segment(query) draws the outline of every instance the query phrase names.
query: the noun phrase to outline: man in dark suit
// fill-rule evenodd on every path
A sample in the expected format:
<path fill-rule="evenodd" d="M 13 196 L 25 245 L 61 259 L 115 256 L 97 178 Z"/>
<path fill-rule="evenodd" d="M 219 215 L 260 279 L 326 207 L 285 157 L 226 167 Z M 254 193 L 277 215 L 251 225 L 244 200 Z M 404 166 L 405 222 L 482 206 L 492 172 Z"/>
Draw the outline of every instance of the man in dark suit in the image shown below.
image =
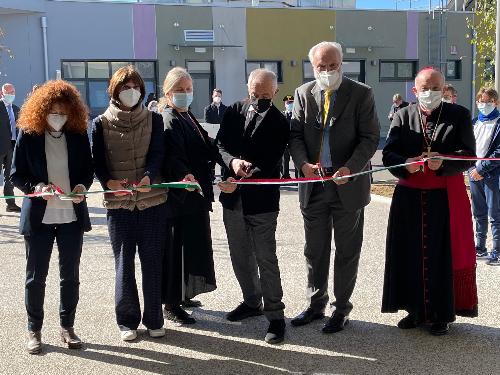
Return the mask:
<path fill-rule="evenodd" d="M 213 90 L 212 100 L 213 99 L 212 103 L 204 109 L 204 118 L 206 123 L 217 124 L 221 123 L 225 112 L 227 108 L 222 102 L 222 90 L 217 88 Z"/>
<path fill-rule="evenodd" d="M 290 124 L 292 118 L 293 108 L 294 97 L 290 95 L 286 95 L 283 99 L 285 109 L 283 113 L 287 119 Z M 287 147 L 284 153 L 282 167 L 282 178 L 286 179 L 290 178 L 290 169 L 289 171 L 290 155 L 289 148 Z M 299 177 L 298 176 L 298 172 L 295 167 L 295 178 Z"/>
<path fill-rule="evenodd" d="M 0 105 L 0 162 L 4 178 L 4 196 L 10 196 L 14 195 L 14 188 L 10 180 L 10 175 L 12 160 L 12 156 L 17 136 L 16 122 L 18 117 L 19 109 L 13 102 L 15 98 L 15 89 L 13 85 L 9 83 L 7 83 L 2 86 L 2 92 L 3 96 Z M 16 204 L 14 199 L 6 199 L 7 206 L 6 211 L 9 212 L 19 212 L 22 210 Z"/>
<path fill-rule="evenodd" d="M 221 183 L 220 200 L 223 206 L 223 218 L 227 234 L 232 264 L 236 276 L 242 290 L 244 302 L 226 315 L 229 321 L 237 321 L 253 316 L 264 314 L 270 322 L 265 341 L 270 344 L 275 344 L 283 341 L 285 332 L 283 294 L 276 250 L 276 241 L 275 234 L 279 209 L 280 190 L 278 185 L 249 185 L 236 188 L 235 184 Z M 289 124 L 281 112 L 271 103 L 278 90 L 276 74 L 266 69 L 257 69 L 250 74 L 248 82 L 249 100 L 235 103 L 227 109 L 217 137 L 219 150 L 225 166 L 223 173 L 224 179 L 244 178 L 275 179 L 280 178 L 280 168 L 281 160 L 289 138 Z"/>
<path fill-rule="evenodd" d="M 392 122 L 394 116 L 397 111 L 408 106 L 409 104 L 408 102 L 404 101 L 401 95 L 402 94 L 396 93 L 393 97 L 393 103 L 391 107 L 390 111 L 388 115 L 388 119 Z"/>
<path fill-rule="evenodd" d="M 322 42 L 312 48 L 309 55 L 316 80 L 303 85 L 296 90 L 291 128 L 290 151 L 295 164 L 306 178 L 321 176 L 330 177 L 341 177 L 368 170 L 370 160 L 378 147 L 380 126 L 377 118 L 373 94 L 370 87 L 352 80 L 342 75 L 342 47 L 338 43 Z M 307 324 L 314 320 L 323 318 L 328 299 L 328 280 L 330 264 L 332 227 L 335 233 L 334 288 L 335 300 L 333 304 L 335 310 L 322 332 L 331 333 L 343 330 L 353 306 L 350 300 L 355 285 L 363 235 L 364 208 L 370 201 L 370 176 L 364 175 L 359 177 L 321 183 L 299 184 L 299 198 L 305 226 L 305 254 L 307 265 L 307 284 L 308 308 L 290 323 L 295 326 Z"/>

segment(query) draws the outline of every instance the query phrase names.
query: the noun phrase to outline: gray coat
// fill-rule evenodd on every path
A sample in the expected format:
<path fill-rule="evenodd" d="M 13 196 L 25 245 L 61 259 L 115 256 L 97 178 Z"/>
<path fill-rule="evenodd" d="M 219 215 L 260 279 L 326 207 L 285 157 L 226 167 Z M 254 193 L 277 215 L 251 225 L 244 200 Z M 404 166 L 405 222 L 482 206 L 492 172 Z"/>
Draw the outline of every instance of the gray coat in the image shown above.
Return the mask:
<path fill-rule="evenodd" d="M 370 87 L 343 76 L 331 115 L 333 123 L 329 133 L 330 149 L 333 166 L 336 170 L 344 165 L 353 173 L 360 172 L 370 168 L 369 162 L 377 149 L 380 136 L 380 126 L 376 111 L 373 93 Z M 314 81 L 305 84 L 296 89 L 293 116 L 291 123 L 290 152 L 294 162 L 299 168 L 305 163 L 316 164 L 319 160 L 319 156 L 322 132 L 321 128 L 322 120 L 322 92 L 319 86 Z M 364 175 L 338 187 L 339 196 L 345 209 L 349 211 L 354 211 L 367 205 L 370 201 L 370 175 Z M 314 184 L 299 184 L 299 196 L 301 208 L 306 208 Z"/>

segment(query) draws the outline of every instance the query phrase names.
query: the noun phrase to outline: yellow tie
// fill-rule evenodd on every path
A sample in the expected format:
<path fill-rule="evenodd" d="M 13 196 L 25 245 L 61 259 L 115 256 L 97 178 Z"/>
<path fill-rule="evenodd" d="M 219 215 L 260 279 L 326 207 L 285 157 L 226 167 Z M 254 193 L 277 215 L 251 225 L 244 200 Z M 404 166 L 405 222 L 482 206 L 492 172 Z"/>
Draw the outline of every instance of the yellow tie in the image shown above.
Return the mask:
<path fill-rule="evenodd" d="M 325 126 L 326 124 L 330 108 L 330 96 L 332 92 L 332 90 L 325 90 L 324 95 L 324 101 L 323 116 L 323 120 Z"/>

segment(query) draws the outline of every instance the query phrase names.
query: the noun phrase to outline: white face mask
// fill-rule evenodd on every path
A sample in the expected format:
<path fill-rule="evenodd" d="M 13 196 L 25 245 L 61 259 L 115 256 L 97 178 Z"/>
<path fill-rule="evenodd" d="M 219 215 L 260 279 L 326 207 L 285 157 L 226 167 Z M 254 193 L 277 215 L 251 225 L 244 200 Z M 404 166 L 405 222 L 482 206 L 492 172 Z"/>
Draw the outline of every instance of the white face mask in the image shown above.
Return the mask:
<path fill-rule="evenodd" d="M 138 102 L 141 96 L 141 92 L 135 89 L 131 88 L 128 89 L 120 92 L 119 97 L 120 102 L 125 106 L 131 108 L 135 106 Z"/>
<path fill-rule="evenodd" d="M 15 98 L 15 95 L 13 94 L 3 94 L 3 99 L 6 103 L 10 105 L 14 102 Z"/>
<path fill-rule="evenodd" d="M 314 69 L 314 75 L 316 80 L 318 84 L 322 90 L 337 90 L 342 82 L 342 75 L 341 71 L 336 70 L 330 71 L 323 71 L 319 72 Z"/>
<path fill-rule="evenodd" d="M 438 107 L 442 101 L 442 95 L 443 97 L 442 91 L 434 91 L 429 90 L 425 91 L 419 92 L 418 93 L 417 97 L 420 105 L 425 109 L 429 111 L 431 111 Z"/>
<path fill-rule="evenodd" d="M 217 96 L 213 98 L 213 102 L 217 104 L 221 103 L 222 98 L 218 96 Z"/>
<path fill-rule="evenodd" d="M 47 122 L 51 128 L 52 127 L 55 131 L 60 131 L 67 121 L 67 115 L 53 114 L 52 113 L 47 116 Z"/>
<path fill-rule="evenodd" d="M 446 103 L 453 104 L 453 101 L 451 99 L 447 99 L 443 98 L 442 101 Z"/>
<path fill-rule="evenodd" d="M 477 102 L 477 107 L 480 112 L 485 116 L 487 116 L 492 112 L 494 111 L 496 107 L 493 103 L 489 103 Z"/>

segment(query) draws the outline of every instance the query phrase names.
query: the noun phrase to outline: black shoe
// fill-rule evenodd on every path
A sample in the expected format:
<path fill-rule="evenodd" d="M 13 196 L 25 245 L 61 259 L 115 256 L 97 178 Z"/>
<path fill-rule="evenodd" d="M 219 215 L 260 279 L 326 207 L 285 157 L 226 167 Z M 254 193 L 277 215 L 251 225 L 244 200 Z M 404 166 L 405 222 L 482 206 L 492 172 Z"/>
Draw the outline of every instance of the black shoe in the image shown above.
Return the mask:
<path fill-rule="evenodd" d="M 348 316 L 346 316 L 340 313 L 334 312 L 331 317 L 324 326 L 322 330 L 322 332 L 327 333 L 333 333 L 338 332 L 344 329 L 344 327 L 348 324 L 349 320 Z"/>
<path fill-rule="evenodd" d="M 257 308 L 253 308 L 247 305 L 246 303 L 242 302 L 238 307 L 226 314 L 226 319 L 233 322 L 236 321 L 240 321 L 242 320 L 250 317 L 263 315 L 263 311 L 261 305 Z"/>
<path fill-rule="evenodd" d="M 82 340 L 75 334 L 74 329 L 75 328 L 63 328 L 62 326 L 61 331 L 61 341 L 66 344 L 69 349 L 78 349 L 82 348 Z"/>
<path fill-rule="evenodd" d="M 14 203 L 12 204 L 8 204 L 6 208 L 6 212 L 13 212 L 17 213 L 21 212 L 21 208 Z"/>
<path fill-rule="evenodd" d="M 271 320 L 265 338 L 265 342 L 269 344 L 276 344 L 280 343 L 284 341 L 285 330 L 286 324 L 284 319 L 279 319 L 277 320 Z"/>
<path fill-rule="evenodd" d="M 179 306 L 173 306 L 175 307 L 165 308 L 164 311 L 164 315 L 165 319 L 172 321 L 176 323 L 187 324 L 193 324 L 197 321 L 193 318 L 184 310 Z"/>
<path fill-rule="evenodd" d="M 407 316 L 399 321 L 397 325 L 399 329 L 412 329 L 417 327 L 418 325 L 418 323 L 416 319 L 413 315 L 409 314 Z"/>
<path fill-rule="evenodd" d="M 190 308 L 201 307 L 202 305 L 203 304 L 199 301 L 198 300 L 186 299 L 186 300 L 181 302 L 181 306 L 185 307 L 186 308 Z"/>
<path fill-rule="evenodd" d="M 294 326 L 302 326 L 310 323 L 315 320 L 322 319 L 324 318 L 324 311 L 316 312 L 310 307 L 304 311 L 293 319 L 291 320 L 291 324 Z"/>
<path fill-rule="evenodd" d="M 447 334 L 449 330 L 449 323 L 443 322 L 438 322 L 436 323 L 432 323 L 432 324 L 430 328 L 430 334 L 437 336 L 439 336 Z"/>

